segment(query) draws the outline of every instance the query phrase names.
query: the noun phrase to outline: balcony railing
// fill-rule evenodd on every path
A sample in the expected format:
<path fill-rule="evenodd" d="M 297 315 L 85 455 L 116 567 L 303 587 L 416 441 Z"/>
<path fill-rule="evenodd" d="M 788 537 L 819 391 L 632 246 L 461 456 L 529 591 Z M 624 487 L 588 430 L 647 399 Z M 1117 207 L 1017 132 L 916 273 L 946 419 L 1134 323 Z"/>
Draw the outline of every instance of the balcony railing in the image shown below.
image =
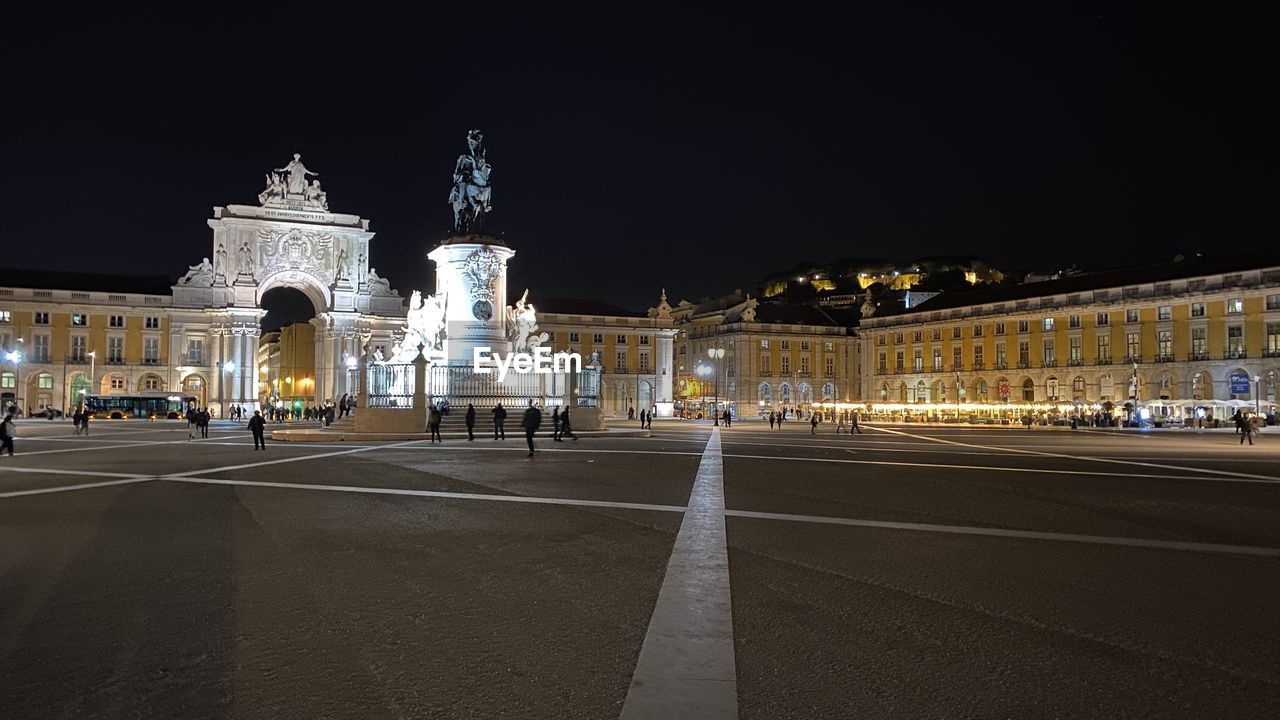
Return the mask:
<path fill-rule="evenodd" d="M 985 363 L 982 361 L 975 361 L 972 366 L 972 370 L 985 370 Z"/>
<path fill-rule="evenodd" d="M 951 366 L 951 371 L 956 372 L 965 370 L 963 363 L 953 363 Z"/>
<path fill-rule="evenodd" d="M 1243 350 L 1227 350 L 1224 354 L 1224 359 L 1247 359 L 1247 352 Z"/>
<path fill-rule="evenodd" d="M 1206 361 L 1210 359 L 1210 356 L 1208 352 L 1201 351 L 1197 352 L 1190 352 L 1187 356 L 1188 361 Z"/>
<path fill-rule="evenodd" d="M 1095 360 L 1095 365 L 1111 365 L 1113 361 L 1110 357 L 1100 357 Z"/>
<path fill-rule="evenodd" d="M 1162 354 L 1155 356 L 1154 361 L 1157 363 L 1164 363 L 1176 361 L 1174 355 L 1170 353 L 1171 354 Z"/>
<path fill-rule="evenodd" d="M 1124 360 L 1124 364 L 1132 365 L 1133 364 L 1142 364 L 1143 360 L 1141 356 L 1126 356 Z"/>
<path fill-rule="evenodd" d="M 1275 358 L 1280 357 L 1280 349 L 1273 349 L 1269 350 L 1264 350 L 1261 357 L 1268 358 Z"/>
<path fill-rule="evenodd" d="M 1041 365 L 1044 368 L 1054 368 L 1058 366 L 1056 360 L 1044 360 Z"/>
<path fill-rule="evenodd" d="M 91 365 L 91 358 L 84 355 L 70 355 L 65 357 L 65 363 L 69 365 Z"/>
<path fill-rule="evenodd" d="M 993 370 L 1007 370 L 1008 366 L 1007 362 L 1003 361 L 997 361 L 993 366 Z"/>
<path fill-rule="evenodd" d="M 1026 360 L 1019 360 L 1016 364 L 1017 368 L 1021 369 L 1025 369 L 1030 367 L 1030 362 Z"/>
<path fill-rule="evenodd" d="M 888 374 L 888 368 L 885 366 L 879 366 L 877 369 L 877 374 Z"/>
<path fill-rule="evenodd" d="M 144 357 L 142 361 L 142 365 L 153 366 L 157 366 L 161 364 L 160 359 L 158 358 L 146 358 Z"/>
<path fill-rule="evenodd" d="M 1084 363 L 1081 358 L 1069 358 L 1067 362 L 1068 366 L 1080 366 Z"/>
<path fill-rule="evenodd" d="M 766 369 L 758 372 L 758 376 L 763 377 L 771 377 L 772 374 L 770 370 Z"/>
<path fill-rule="evenodd" d="M 893 371 L 894 374 L 904 374 L 905 372 L 905 368 L 899 367 L 895 367 Z"/>

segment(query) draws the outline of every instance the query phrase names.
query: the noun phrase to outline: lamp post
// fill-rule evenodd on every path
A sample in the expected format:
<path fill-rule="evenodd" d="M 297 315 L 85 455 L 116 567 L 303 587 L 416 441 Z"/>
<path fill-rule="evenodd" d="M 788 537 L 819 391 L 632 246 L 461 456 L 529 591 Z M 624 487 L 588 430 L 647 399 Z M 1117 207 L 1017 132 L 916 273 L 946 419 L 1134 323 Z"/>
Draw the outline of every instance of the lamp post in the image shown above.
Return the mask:
<path fill-rule="evenodd" d="M 718 387 L 720 360 L 724 355 L 724 348 L 709 348 L 707 352 L 709 357 L 715 360 L 715 374 L 714 389 L 715 399 L 713 402 L 715 408 L 714 425 L 719 426 L 720 413 L 718 407 Z"/>
<path fill-rule="evenodd" d="M 1261 415 L 1260 408 L 1260 382 L 1261 378 L 1260 375 L 1255 375 L 1253 379 L 1255 384 L 1254 394 L 1255 396 L 1255 415 Z"/>
<path fill-rule="evenodd" d="M 13 350 L 5 353 L 5 359 L 12 363 L 14 367 L 14 399 L 15 407 L 20 399 L 17 395 L 17 392 L 20 387 L 20 364 L 22 360 L 22 355 L 21 350 Z"/>
<path fill-rule="evenodd" d="M 222 372 L 234 372 L 236 365 L 233 361 L 218 362 L 219 374 L 219 410 L 221 415 L 225 418 L 225 378 Z"/>
<path fill-rule="evenodd" d="M 707 376 L 711 373 L 711 369 L 705 364 L 699 363 L 695 371 L 697 375 L 701 378 L 700 385 L 700 393 L 702 406 L 705 411 L 706 406 L 705 389 L 705 381 Z"/>
<path fill-rule="evenodd" d="M 96 351 L 91 351 L 87 354 L 91 361 L 90 386 L 91 392 L 94 388 L 96 383 Z"/>

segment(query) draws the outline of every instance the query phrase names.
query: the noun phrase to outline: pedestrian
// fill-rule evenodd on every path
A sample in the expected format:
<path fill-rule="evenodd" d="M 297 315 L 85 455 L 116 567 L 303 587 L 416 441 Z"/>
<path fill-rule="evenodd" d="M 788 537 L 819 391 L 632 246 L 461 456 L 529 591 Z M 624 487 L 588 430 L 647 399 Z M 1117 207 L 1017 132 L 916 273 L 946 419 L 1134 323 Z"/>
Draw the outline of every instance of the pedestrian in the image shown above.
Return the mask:
<path fill-rule="evenodd" d="M 505 428 L 504 424 L 507 416 L 507 412 L 499 402 L 496 407 L 491 411 L 493 415 L 494 433 L 494 440 L 505 439 Z"/>
<path fill-rule="evenodd" d="M 349 395 L 345 392 L 341 397 L 338 406 L 338 418 L 340 419 L 346 415 L 349 409 L 348 400 Z"/>
<path fill-rule="evenodd" d="M 774 411 L 770 411 L 768 415 L 768 419 L 770 430 L 774 428 L 776 420 L 776 414 Z"/>
<path fill-rule="evenodd" d="M 73 434 L 77 436 L 81 434 L 81 426 L 84 416 L 82 406 L 77 406 L 73 412 L 72 418 L 73 420 L 74 432 Z"/>
<path fill-rule="evenodd" d="M 198 411 L 194 406 L 187 408 L 186 418 L 188 429 L 188 439 L 190 440 L 195 438 L 195 432 L 197 424 L 198 415 Z"/>
<path fill-rule="evenodd" d="M 429 426 L 431 435 L 430 439 L 432 443 L 438 441 L 443 442 L 440 433 L 440 427 L 442 416 L 440 409 L 436 406 L 432 406 L 429 411 Z"/>
<path fill-rule="evenodd" d="M 642 429 L 646 428 L 647 421 L 648 417 L 648 413 L 646 409 L 641 409 L 640 414 L 640 428 Z"/>
<path fill-rule="evenodd" d="M 533 441 L 534 435 L 540 426 L 541 420 L 541 413 L 531 400 L 529 406 L 525 412 L 523 417 L 522 422 L 529 451 L 527 457 L 534 457 L 534 445 Z"/>
<path fill-rule="evenodd" d="M 197 426 L 200 432 L 201 438 L 206 439 L 208 438 L 208 429 L 211 417 L 209 410 L 206 406 L 197 416 Z"/>
<path fill-rule="evenodd" d="M 843 411 L 838 413 L 837 414 L 837 423 L 835 431 L 838 434 L 845 430 L 847 411 Z"/>
<path fill-rule="evenodd" d="M 859 426 L 859 412 L 855 409 L 849 412 L 850 424 L 849 434 L 852 436 L 855 432 L 858 434 L 862 434 Z"/>
<path fill-rule="evenodd" d="M 786 409 L 785 407 L 777 414 L 777 429 L 781 429 L 783 425 L 783 422 L 786 417 Z"/>
<path fill-rule="evenodd" d="M 553 441 L 562 443 L 561 432 L 562 421 L 559 406 L 553 409 Z"/>
<path fill-rule="evenodd" d="M 820 421 L 818 413 L 811 413 L 810 416 L 811 431 L 811 435 L 816 435 L 816 429 Z"/>
<path fill-rule="evenodd" d="M 255 450 L 266 449 L 264 436 L 265 428 L 265 421 L 260 411 L 255 410 L 253 415 L 248 422 L 248 428 L 251 432 L 253 437 Z"/>
<path fill-rule="evenodd" d="M 1240 443 L 1242 446 L 1247 438 L 1250 445 L 1254 445 L 1253 436 L 1254 429 L 1252 421 L 1247 413 L 1239 413 L 1241 417 L 1239 425 L 1239 429 L 1241 437 Z"/>
<path fill-rule="evenodd" d="M 13 456 L 15 451 L 14 444 L 14 439 L 16 436 L 16 426 L 14 422 L 14 414 L 11 409 L 6 415 L 3 421 L 0 421 L 0 451 L 7 451 L 9 456 Z"/>
<path fill-rule="evenodd" d="M 474 428 L 476 420 L 476 412 L 473 404 L 469 404 L 465 417 L 465 423 L 469 441 L 474 441 Z"/>
<path fill-rule="evenodd" d="M 576 441 L 577 437 L 572 432 L 570 421 L 569 407 L 565 407 L 561 415 L 562 429 L 561 434 L 561 438 L 568 436 Z"/>

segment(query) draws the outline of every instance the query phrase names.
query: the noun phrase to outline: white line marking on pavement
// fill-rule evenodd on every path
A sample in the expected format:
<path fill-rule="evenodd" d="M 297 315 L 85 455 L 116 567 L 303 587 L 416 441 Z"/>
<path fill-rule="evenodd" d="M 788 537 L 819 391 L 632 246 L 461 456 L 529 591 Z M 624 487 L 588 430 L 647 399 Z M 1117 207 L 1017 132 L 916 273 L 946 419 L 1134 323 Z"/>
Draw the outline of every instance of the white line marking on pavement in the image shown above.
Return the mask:
<path fill-rule="evenodd" d="M 737 718 L 737 696 L 731 598 L 724 511 L 723 476 L 719 429 L 713 431 L 704 451 L 686 510 L 641 650 L 621 715 L 621 720 L 716 720 Z"/>
<path fill-rule="evenodd" d="M 79 490 L 137 483 L 151 481 L 153 477 L 140 477 L 129 478 L 76 485 L 5 492 L 0 494 L 0 498 L 8 498 Z"/>
<path fill-rule="evenodd" d="M 965 526 L 957 526 L 816 516 L 737 510 L 725 510 L 727 516 L 852 526 L 859 527 L 998 537 L 1056 541 L 1188 551 L 1192 552 L 1240 554 L 1273 557 L 1280 557 L 1280 548 L 1120 537 Z"/>
<path fill-rule="evenodd" d="M 1233 478 L 1247 478 L 1257 482 L 1280 483 L 1280 477 L 1235 472 L 1202 468 L 1189 468 L 1182 466 L 1168 464 L 1144 462 L 1112 458 L 1077 455 L 1055 452 L 1034 451 L 1011 447 L 1004 447 L 961 442 L 884 428 L 873 428 L 879 431 L 909 437 L 913 437 L 936 443 L 991 450 L 998 450 L 1039 456 L 1091 461 L 1152 468 L 1191 471 Z"/>
<path fill-rule="evenodd" d="M 470 493 L 356 486 L 217 479 L 186 476 L 161 476 L 157 479 L 189 483 L 327 491 L 369 494 L 377 494 L 519 503 L 590 507 L 671 512 L 685 512 L 684 506 L 564 498 Z"/>
<path fill-rule="evenodd" d="M 362 446 L 340 451 L 288 457 L 257 462 L 203 469 L 163 475 L 163 477 L 171 479 L 205 474 L 255 468 L 272 465 L 327 458 L 348 455 L 382 449 L 388 449 L 406 447 L 422 441 L 414 441 L 374 446 Z"/>
<path fill-rule="evenodd" d="M 1125 472 L 1121 471 L 1114 472 L 989 466 L 877 460 L 859 460 L 832 458 L 795 457 L 762 455 L 724 454 L 725 458 L 837 463 L 903 467 L 952 469 L 1034 474 L 1076 475 L 1086 476 L 1134 478 L 1166 480 L 1188 480 L 1208 482 L 1247 483 L 1264 484 L 1280 484 L 1280 479 L 1243 477 L 1209 477 Z M 1197 468 L 1180 468 L 1190 472 L 1201 471 Z"/>
<path fill-rule="evenodd" d="M 87 471 L 23 467 L 0 464 L 0 471 L 23 473 L 102 477 L 133 478 L 142 477 L 136 473 L 121 473 L 98 471 Z"/>

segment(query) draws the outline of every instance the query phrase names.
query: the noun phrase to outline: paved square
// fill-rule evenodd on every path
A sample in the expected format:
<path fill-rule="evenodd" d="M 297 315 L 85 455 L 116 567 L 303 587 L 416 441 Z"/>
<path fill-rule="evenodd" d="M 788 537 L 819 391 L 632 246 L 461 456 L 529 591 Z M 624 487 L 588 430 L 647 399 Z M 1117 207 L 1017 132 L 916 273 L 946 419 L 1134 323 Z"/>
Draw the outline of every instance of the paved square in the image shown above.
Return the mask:
<path fill-rule="evenodd" d="M 672 421 L 655 424 L 652 438 L 586 438 L 561 444 L 540 439 L 540 456 L 526 459 L 522 439 L 400 443 L 276 443 L 257 453 L 242 428 L 215 424 L 208 440 L 187 441 L 185 425 L 97 422 L 90 437 L 72 437 L 68 424 L 23 423 L 16 456 L 0 458 L 0 639 L 3 717 L 488 718 L 660 718 L 1031 717 L 1274 718 L 1280 707 L 1280 437 L 1241 449 L 1232 435 L 884 426 L 853 437 L 795 423 L 777 431 L 753 422 L 723 429 Z"/>

